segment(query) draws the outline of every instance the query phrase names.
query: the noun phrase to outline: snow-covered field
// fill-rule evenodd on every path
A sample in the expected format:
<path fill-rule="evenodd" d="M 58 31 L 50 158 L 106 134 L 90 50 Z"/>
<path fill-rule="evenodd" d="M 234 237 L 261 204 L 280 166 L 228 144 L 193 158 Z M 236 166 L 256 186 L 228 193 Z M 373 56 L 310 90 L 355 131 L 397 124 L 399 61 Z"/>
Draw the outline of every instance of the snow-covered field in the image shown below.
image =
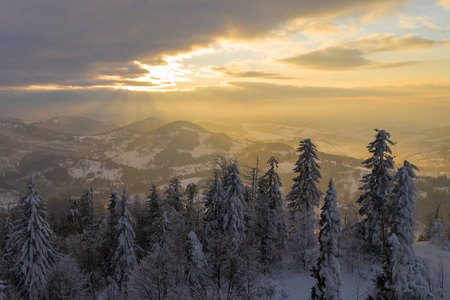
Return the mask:
<path fill-rule="evenodd" d="M 450 299 L 450 252 L 445 251 L 434 245 L 432 245 L 427 242 L 419 242 L 414 245 L 417 257 L 429 261 L 431 279 L 434 279 L 438 266 L 441 262 L 445 273 L 444 292 L 442 299 Z M 277 281 L 289 295 L 288 299 L 303 300 L 309 300 L 311 293 L 311 289 L 315 283 L 315 279 L 310 276 L 310 272 L 302 271 L 298 273 L 292 271 L 286 270 Z M 365 299 L 367 290 L 372 288 L 373 284 L 371 275 L 364 279 L 359 277 L 356 273 L 352 274 L 348 274 L 343 271 L 341 275 L 342 277 L 343 285 L 341 288 L 341 296 L 343 300 L 350 300 Z"/>

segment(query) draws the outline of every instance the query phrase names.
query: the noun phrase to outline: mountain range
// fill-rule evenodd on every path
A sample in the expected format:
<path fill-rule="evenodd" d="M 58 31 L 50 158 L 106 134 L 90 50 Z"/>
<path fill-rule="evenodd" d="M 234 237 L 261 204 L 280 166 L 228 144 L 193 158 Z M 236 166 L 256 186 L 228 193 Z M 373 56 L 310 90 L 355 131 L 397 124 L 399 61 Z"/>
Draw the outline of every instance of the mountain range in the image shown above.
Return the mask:
<path fill-rule="evenodd" d="M 301 139 L 312 138 L 319 151 L 324 182 L 319 185 L 324 189 L 327 179 L 332 176 L 345 201 L 354 201 L 358 194 L 359 180 L 366 171 L 361 165 L 362 158 L 370 156 L 364 147 L 373 139 L 374 132 L 362 133 L 358 131 L 330 131 L 284 123 L 239 121 L 226 123 L 177 121 L 170 122 L 154 118 L 123 124 L 106 123 L 82 117 L 61 117 L 43 121 L 31 122 L 1 117 L 0 122 L 0 202 L 5 206 L 11 205 L 19 197 L 25 186 L 27 178 L 33 173 L 37 178 L 42 192 L 48 197 L 50 204 L 62 210 L 71 196 L 80 194 L 86 188 L 92 186 L 98 197 L 106 201 L 112 189 L 121 189 L 124 185 L 138 197 L 143 197 L 153 183 L 162 186 L 177 176 L 184 186 L 192 182 L 203 185 L 211 172 L 213 157 L 219 155 L 230 157 L 239 160 L 242 174 L 249 173 L 257 163 L 261 173 L 266 169 L 265 163 L 272 155 L 280 159 L 279 172 L 286 189 L 290 188 L 294 174 L 292 170 L 297 157 L 296 147 Z M 448 175 L 450 165 L 448 128 L 437 128 L 412 132 L 410 137 L 404 130 L 394 137 L 399 142 L 393 148 L 395 156 L 400 149 L 401 155 L 422 169 L 421 175 Z M 403 162 L 396 157 L 397 166 Z"/>

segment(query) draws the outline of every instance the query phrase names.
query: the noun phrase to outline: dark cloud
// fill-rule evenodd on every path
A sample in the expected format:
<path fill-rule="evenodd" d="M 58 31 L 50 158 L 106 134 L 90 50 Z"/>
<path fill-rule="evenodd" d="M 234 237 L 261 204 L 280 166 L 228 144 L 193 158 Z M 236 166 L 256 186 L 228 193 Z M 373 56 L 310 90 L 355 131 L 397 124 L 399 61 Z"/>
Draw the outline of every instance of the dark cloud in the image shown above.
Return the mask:
<path fill-rule="evenodd" d="M 135 59 L 147 63 L 160 63 L 162 55 L 186 51 L 199 46 L 207 45 L 219 37 L 255 38 L 274 28 L 281 23 L 297 17 L 313 18 L 319 16 L 336 17 L 360 13 L 382 5 L 397 5 L 406 0 L 376 0 L 372 1 L 358 0 L 317 1 L 299 0 L 262 1 L 250 0 L 245 1 L 237 0 L 222 1 L 218 0 L 133 0 L 83 0 L 75 1 L 42 0 L 38 1 L 0 1 L 0 86 L 19 86 L 31 84 L 63 84 L 67 81 L 76 81 L 90 79 L 101 74 L 111 74 L 123 76 L 136 76 L 142 71 L 129 67 Z"/>

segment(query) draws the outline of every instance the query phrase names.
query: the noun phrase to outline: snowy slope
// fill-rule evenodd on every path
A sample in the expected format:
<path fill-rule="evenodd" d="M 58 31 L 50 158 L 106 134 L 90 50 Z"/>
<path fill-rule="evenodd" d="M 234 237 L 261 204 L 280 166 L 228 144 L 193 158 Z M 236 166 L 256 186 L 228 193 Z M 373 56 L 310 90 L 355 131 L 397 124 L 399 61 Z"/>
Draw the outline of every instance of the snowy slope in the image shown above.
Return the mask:
<path fill-rule="evenodd" d="M 428 261 L 430 266 L 432 281 L 436 275 L 436 270 L 439 264 L 442 262 L 446 276 L 444 296 L 443 299 L 450 299 L 450 252 L 444 251 L 438 247 L 425 242 L 418 242 L 414 244 L 417 257 Z M 311 288 L 315 283 L 315 279 L 310 276 L 310 273 L 303 270 L 299 273 L 286 270 L 277 281 L 289 295 L 288 299 L 301 300 L 308 300 L 311 294 Z M 364 271 L 367 273 L 366 278 L 362 278 L 356 274 L 341 273 L 343 284 L 341 291 L 341 295 L 343 300 L 360 299 L 365 299 L 365 292 L 373 287 L 372 276 L 368 268 Z M 358 293 L 360 297 L 357 297 Z"/>

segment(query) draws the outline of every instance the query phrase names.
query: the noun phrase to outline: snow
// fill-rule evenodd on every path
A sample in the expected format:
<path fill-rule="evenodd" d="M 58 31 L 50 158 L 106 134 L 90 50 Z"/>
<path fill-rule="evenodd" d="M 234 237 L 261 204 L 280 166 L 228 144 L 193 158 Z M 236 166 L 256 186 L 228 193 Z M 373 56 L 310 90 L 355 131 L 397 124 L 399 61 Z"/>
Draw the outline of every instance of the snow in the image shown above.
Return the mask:
<path fill-rule="evenodd" d="M 5 121 L 0 121 L 0 127 L 2 127 L 10 129 L 23 129 L 23 126 L 21 124 L 13 123 Z"/>
<path fill-rule="evenodd" d="M 87 175 L 93 174 L 95 178 L 99 178 L 108 180 L 113 181 L 119 181 L 123 173 L 123 169 L 107 169 L 104 164 L 104 163 L 92 160 L 82 159 L 68 168 L 68 172 L 72 177 L 77 179 L 82 178 L 88 178 L 93 180 L 92 176 Z"/>
<path fill-rule="evenodd" d="M 445 270 L 447 274 L 450 274 L 450 251 L 445 251 L 438 247 L 427 242 L 416 242 L 413 246 L 417 257 L 422 259 L 429 260 L 433 264 L 435 264 L 442 260 L 442 262 Z M 450 297 L 450 284 L 447 284 L 448 287 L 447 292 Z M 448 277 L 450 281 L 450 276 L 448 276 Z"/>
<path fill-rule="evenodd" d="M 215 153 L 217 150 L 215 147 L 207 145 L 206 141 L 211 135 L 210 133 L 206 133 L 192 130 L 192 129 L 183 127 L 184 130 L 187 130 L 192 131 L 197 133 L 199 137 L 199 145 L 197 146 L 192 150 L 183 150 L 179 149 L 178 152 L 183 152 L 190 153 L 192 157 L 196 158 L 207 155 L 211 155 Z"/>
<path fill-rule="evenodd" d="M 172 169 L 176 174 L 178 176 L 183 176 L 193 174 L 197 172 L 199 172 L 210 169 L 212 167 L 208 164 L 203 164 L 199 163 L 199 164 L 186 165 L 177 167 L 172 167 Z"/>
<path fill-rule="evenodd" d="M 154 155 L 161 151 L 156 151 L 150 154 L 142 154 L 136 151 L 123 152 L 121 153 L 110 151 L 105 152 L 107 157 L 112 158 L 113 161 L 120 164 L 136 168 L 137 169 L 146 169 L 148 164 L 152 161 Z"/>
<path fill-rule="evenodd" d="M 282 273 L 282 278 L 278 279 L 277 282 L 289 295 L 288 299 L 303 300 L 309 300 L 311 295 L 311 289 L 316 282 L 314 278 L 310 276 L 309 272 L 304 271 L 301 273 L 297 273 L 290 271 Z M 361 278 L 359 279 L 357 274 L 350 274 L 342 273 L 341 275 L 343 283 L 341 290 L 341 297 L 346 300 L 357 299 L 357 290 L 358 280 L 359 280 L 359 300 L 364 299 L 364 294 L 372 284 L 371 277 L 365 279 Z"/>
<path fill-rule="evenodd" d="M 315 279 L 311 277 L 310 272 L 302 271 L 301 273 L 297 273 L 290 270 L 284 270 L 280 277 L 276 281 L 289 295 L 288 299 L 303 300 L 309 300 L 311 293 L 311 289 L 315 283 Z M 432 275 L 439 262 L 442 261 L 446 277 L 444 295 L 443 299 L 450 299 L 450 286 L 449 282 L 450 278 L 450 252 L 445 251 L 434 245 L 432 245 L 427 242 L 416 242 L 413 246 L 418 258 L 429 260 L 430 264 L 430 271 Z M 359 299 L 365 299 L 364 293 L 373 286 L 372 277 L 368 268 L 365 272 L 365 278 L 359 278 L 358 274 L 342 272 L 341 274 L 343 285 L 341 288 L 341 298 L 347 300 L 358 299 L 356 296 L 356 292 L 359 280 Z"/>

